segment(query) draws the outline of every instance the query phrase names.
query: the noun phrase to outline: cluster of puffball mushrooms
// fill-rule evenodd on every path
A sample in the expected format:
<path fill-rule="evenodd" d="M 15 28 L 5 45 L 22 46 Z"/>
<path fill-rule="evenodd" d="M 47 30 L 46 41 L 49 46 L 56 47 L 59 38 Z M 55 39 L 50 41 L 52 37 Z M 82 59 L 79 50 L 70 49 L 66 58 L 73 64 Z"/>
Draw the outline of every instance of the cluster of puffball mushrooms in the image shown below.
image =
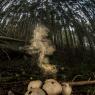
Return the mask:
<path fill-rule="evenodd" d="M 47 79 L 43 84 L 42 81 L 38 80 L 30 81 L 29 85 L 28 83 L 27 92 L 24 94 L 27 95 L 61 95 L 59 94 L 64 95 L 71 95 L 72 91 L 72 90 L 71 86 L 67 83 L 63 83 L 62 86 L 60 83 L 53 79 Z"/>

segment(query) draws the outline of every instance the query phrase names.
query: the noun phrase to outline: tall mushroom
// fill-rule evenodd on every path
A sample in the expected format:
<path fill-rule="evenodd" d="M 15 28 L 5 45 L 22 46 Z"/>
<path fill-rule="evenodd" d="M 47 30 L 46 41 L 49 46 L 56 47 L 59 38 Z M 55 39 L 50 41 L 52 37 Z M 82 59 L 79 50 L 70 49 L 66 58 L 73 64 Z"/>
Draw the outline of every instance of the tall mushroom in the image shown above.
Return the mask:
<path fill-rule="evenodd" d="M 71 95 L 72 91 L 72 87 L 67 83 L 62 83 L 62 95 Z"/>
<path fill-rule="evenodd" d="M 47 79 L 45 82 L 44 86 L 43 84 L 43 89 L 45 90 L 48 95 L 58 95 L 62 92 L 62 88 L 60 84 L 60 82 L 59 84 L 56 80 L 52 79 Z"/>

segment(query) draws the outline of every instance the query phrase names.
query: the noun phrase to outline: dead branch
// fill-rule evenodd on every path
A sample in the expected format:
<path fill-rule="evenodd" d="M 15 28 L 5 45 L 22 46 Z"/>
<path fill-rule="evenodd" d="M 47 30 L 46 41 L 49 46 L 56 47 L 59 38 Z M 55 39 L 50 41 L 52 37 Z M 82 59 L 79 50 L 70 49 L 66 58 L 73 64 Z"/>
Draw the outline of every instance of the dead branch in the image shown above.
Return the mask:
<path fill-rule="evenodd" d="M 1 40 L 6 40 L 19 42 L 26 42 L 23 40 L 21 40 L 9 37 L 1 36 L 0 37 Z"/>
<path fill-rule="evenodd" d="M 70 82 L 66 82 L 73 86 L 77 86 L 88 85 L 95 85 L 95 80 L 91 80 L 93 81 L 82 81 Z M 63 83 L 62 82 L 62 84 L 63 84 Z"/>

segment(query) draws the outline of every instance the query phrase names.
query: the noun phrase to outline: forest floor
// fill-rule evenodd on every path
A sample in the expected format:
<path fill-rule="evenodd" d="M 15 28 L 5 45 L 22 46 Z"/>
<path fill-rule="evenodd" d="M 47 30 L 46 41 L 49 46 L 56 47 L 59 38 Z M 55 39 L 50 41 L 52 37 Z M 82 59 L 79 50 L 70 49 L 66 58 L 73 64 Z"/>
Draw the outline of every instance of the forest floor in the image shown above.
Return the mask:
<path fill-rule="evenodd" d="M 6 59 L 0 60 L 0 93 L 3 91 L 6 93 L 7 93 L 8 90 L 13 90 L 16 94 L 17 95 L 24 95 L 25 92 L 27 87 L 28 82 L 31 78 L 34 79 L 39 79 L 43 81 L 45 80 L 45 76 L 44 78 L 40 72 L 40 70 L 35 67 L 33 67 L 30 59 L 23 57 L 17 56 L 19 57 L 17 57 L 13 59 L 9 59 L 5 60 Z M 65 81 L 81 81 L 94 80 L 95 78 L 95 64 L 88 64 L 88 63 L 86 64 L 82 63 L 72 64 L 60 63 L 60 64 L 57 62 L 60 62 L 55 60 L 53 62 L 58 63 L 58 64 L 59 71 L 57 75 L 57 80 L 60 81 L 64 82 Z M 95 85 L 88 85 L 84 86 L 81 86 L 73 87 L 73 93 L 77 93 L 78 94 L 77 95 L 91 95 L 95 95 Z M 64 69 L 63 70 L 60 68 L 64 67 Z M 8 94 L 1 94 L 0 95 L 6 95 Z M 75 95 L 77 94 L 73 94 L 74 95 Z M 48 76 L 47 78 L 49 78 Z"/>

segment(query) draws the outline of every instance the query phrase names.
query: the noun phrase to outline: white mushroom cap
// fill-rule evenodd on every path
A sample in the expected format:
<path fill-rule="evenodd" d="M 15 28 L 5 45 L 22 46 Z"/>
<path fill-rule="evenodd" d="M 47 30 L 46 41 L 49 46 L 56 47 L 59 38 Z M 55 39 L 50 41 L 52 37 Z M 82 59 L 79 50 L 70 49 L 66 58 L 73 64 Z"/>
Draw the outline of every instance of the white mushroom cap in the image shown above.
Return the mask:
<path fill-rule="evenodd" d="M 63 83 L 62 86 L 62 95 L 71 95 L 72 91 L 72 87 L 67 83 Z"/>
<path fill-rule="evenodd" d="M 42 89 L 38 88 L 33 88 L 35 89 L 31 89 L 31 90 L 26 92 L 25 95 L 46 95 L 44 91 Z"/>
<path fill-rule="evenodd" d="M 61 93 L 62 91 L 62 87 L 61 86 L 56 80 L 52 79 L 48 79 L 47 81 L 46 79 L 44 86 L 43 84 L 43 88 L 47 93 L 49 95 L 56 95 Z"/>
<path fill-rule="evenodd" d="M 40 88 L 42 85 L 42 81 L 38 80 L 34 80 L 36 81 L 30 81 L 30 83 L 28 85 L 28 90 L 32 89 L 33 88 Z"/>

